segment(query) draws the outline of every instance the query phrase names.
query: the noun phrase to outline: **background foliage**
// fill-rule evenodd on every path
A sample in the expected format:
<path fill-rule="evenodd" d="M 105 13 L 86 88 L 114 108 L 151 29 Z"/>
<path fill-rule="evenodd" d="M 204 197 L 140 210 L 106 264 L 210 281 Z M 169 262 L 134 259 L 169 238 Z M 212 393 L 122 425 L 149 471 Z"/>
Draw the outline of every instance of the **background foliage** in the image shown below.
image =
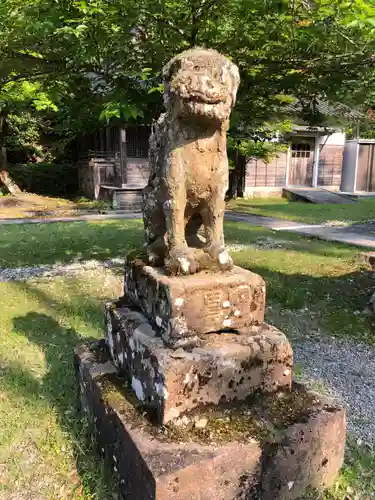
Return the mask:
<path fill-rule="evenodd" d="M 375 7 L 372 0 L 318 0 L 313 3 L 306 0 L 140 0 L 136 2 L 129 0 L 3 0 L 0 6 L 0 147 L 10 149 L 10 161 L 43 161 L 66 156 L 74 139 L 107 123 L 138 121 L 149 123 L 162 109 L 160 72 L 163 65 L 174 54 L 192 46 L 205 46 L 215 48 L 234 60 L 240 66 L 241 84 L 230 131 L 231 147 L 241 153 L 267 159 L 281 148 L 277 142 L 268 142 L 279 133 L 290 130 L 292 120 L 297 118 L 316 125 L 323 123 L 327 118 L 316 113 L 312 104 L 316 97 L 343 102 L 360 109 L 371 108 L 374 102 Z M 285 107 L 295 99 L 302 99 L 305 105 L 299 116 L 291 116 Z M 370 122 L 362 126 L 370 136 L 373 132 Z M 6 168 L 3 154 L 1 170 Z M 354 125 L 343 123 L 344 128 Z"/>

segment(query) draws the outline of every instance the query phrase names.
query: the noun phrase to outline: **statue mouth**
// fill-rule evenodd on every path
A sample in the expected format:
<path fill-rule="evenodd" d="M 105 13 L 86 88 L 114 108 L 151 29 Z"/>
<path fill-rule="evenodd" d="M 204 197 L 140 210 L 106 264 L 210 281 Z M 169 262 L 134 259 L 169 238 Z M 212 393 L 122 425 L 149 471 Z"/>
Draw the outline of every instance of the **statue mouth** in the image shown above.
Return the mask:
<path fill-rule="evenodd" d="M 190 93 L 189 98 L 182 99 L 186 102 L 195 102 L 204 104 L 208 104 L 215 105 L 225 102 L 225 98 L 222 96 L 214 95 L 216 96 L 210 96 L 202 92 L 196 91 L 194 91 Z"/>

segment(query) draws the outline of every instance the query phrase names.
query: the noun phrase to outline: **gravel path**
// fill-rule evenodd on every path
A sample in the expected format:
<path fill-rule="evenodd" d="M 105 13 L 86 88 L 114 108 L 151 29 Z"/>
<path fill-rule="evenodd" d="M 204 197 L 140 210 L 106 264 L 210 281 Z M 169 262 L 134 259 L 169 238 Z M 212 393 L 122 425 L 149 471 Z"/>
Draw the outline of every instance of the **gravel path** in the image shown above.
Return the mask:
<path fill-rule="evenodd" d="M 354 434 L 356 438 L 367 444 L 375 445 L 375 346 L 334 339 L 317 338 L 313 340 L 296 340 L 292 342 L 294 353 L 294 360 L 302 369 L 302 379 L 308 382 L 319 390 L 323 386 L 328 393 L 344 403 L 348 410 L 348 429 Z"/>
<path fill-rule="evenodd" d="M 69 264 L 42 265 L 17 268 L 0 268 L 0 282 L 6 282 L 15 280 L 19 280 L 23 281 L 28 279 L 42 276 L 46 277 L 67 276 L 90 270 L 101 269 L 107 269 L 125 265 L 125 260 L 120 258 L 115 258 L 104 261 L 91 260 L 87 261 L 77 262 Z"/>

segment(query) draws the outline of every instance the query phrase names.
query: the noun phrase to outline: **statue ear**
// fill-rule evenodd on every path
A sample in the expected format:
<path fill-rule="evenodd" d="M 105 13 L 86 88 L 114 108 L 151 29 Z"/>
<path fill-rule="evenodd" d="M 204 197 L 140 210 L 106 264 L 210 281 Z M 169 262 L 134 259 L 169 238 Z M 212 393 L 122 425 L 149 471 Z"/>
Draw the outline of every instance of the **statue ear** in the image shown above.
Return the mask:
<path fill-rule="evenodd" d="M 177 56 L 170 61 L 170 62 L 165 65 L 163 69 L 162 74 L 164 81 L 170 81 L 173 75 L 177 73 L 181 68 L 182 64 L 181 57 Z"/>
<path fill-rule="evenodd" d="M 232 64 L 230 68 L 230 72 L 232 81 L 232 91 L 231 95 L 232 99 L 232 106 L 234 106 L 236 102 L 236 96 L 240 81 L 240 77 L 238 68 L 236 65 Z"/>

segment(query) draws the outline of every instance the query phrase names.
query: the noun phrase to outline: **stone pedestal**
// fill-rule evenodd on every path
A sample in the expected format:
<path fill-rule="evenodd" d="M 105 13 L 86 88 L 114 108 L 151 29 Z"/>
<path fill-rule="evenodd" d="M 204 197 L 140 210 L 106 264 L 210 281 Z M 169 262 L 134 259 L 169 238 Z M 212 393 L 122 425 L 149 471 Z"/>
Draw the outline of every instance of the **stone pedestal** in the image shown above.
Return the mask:
<path fill-rule="evenodd" d="M 167 276 L 162 268 L 154 268 L 147 265 L 141 260 L 135 260 L 127 265 L 125 275 L 124 296 L 141 309 L 152 325 L 159 329 L 164 341 L 172 345 L 187 343 L 187 339 L 200 334 L 229 330 L 239 330 L 264 321 L 265 301 L 265 282 L 260 276 L 249 271 L 235 266 L 231 271 L 211 273 L 203 271 L 194 275 L 186 276 Z"/>
<path fill-rule="evenodd" d="M 106 303 L 106 338 L 113 361 L 120 373 L 126 376 L 140 402 L 156 410 L 159 422 L 163 423 L 177 417 L 186 410 L 208 403 L 217 404 L 224 401 L 243 400 L 256 391 L 274 392 L 280 389 L 290 389 L 292 370 L 292 350 L 290 344 L 284 334 L 275 328 L 263 323 L 243 330 L 242 333 L 219 333 L 201 336 L 198 346 L 193 347 L 187 351 L 181 348 L 175 350 L 165 345 L 163 341 L 141 313 L 128 306 L 124 307 L 120 302 Z"/>
<path fill-rule="evenodd" d="M 128 500 L 276 500 L 300 498 L 307 488 L 322 489 L 332 484 L 343 461 L 346 425 L 344 410 L 332 401 L 292 384 L 293 353 L 289 341 L 283 333 L 264 322 L 265 288 L 263 279 L 255 274 L 237 267 L 231 271 L 210 273 L 204 272 L 189 276 L 169 277 L 159 268 L 152 268 L 139 260 L 126 264 L 124 297 L 105 305 L 105 341 L 79 348 L 74 355 L 82 405 L 94 424 L 99 446 L 118 477 L 122 498 Z"/>
<path fill-rule="evenodd" d="M 300 498 L 307 487 L 322 489 L 332 485 L 343 460 L 346 424 L 344 411 L 330 400 L 309 392 L 298 386 L 289 391 L 280 391 L 277 395 L 259 396 L 237 405 L 210 406 L 187 414 L 160 429 L 150 422 L 131 391 L 116 373 L 104 341 L 76 349 L 75 364 L 82 406 L 92 422 L 96 435 L 99 449 L 111 466 L 118 480 L 122 499 L 128 500 L 280 500 Z"/>

